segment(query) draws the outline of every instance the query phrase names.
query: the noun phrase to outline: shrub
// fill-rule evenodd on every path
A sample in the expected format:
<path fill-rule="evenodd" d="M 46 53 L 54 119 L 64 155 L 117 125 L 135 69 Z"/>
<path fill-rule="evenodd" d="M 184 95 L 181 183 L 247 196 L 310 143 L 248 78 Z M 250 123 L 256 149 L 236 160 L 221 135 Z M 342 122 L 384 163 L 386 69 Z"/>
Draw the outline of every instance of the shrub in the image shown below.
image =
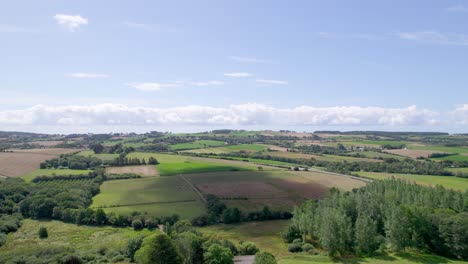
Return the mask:
<path fill-rule="evenodd" d="M 63 261 L 64 264 L 79 264 L 83 263 L 81 259 L 77 256 L 73 255 L 72 255 L 65 257 L 65 259 Z"/>
<path fill-rule="evenodd" d="M 142 244 L 144 237 L 145 236 L 139 236 L 132 238 L 128 241 L 126 251 L 127 258 L 128 256 L 133 263 L 134 259 L 135 252 L 139 250 Z"/>
<path fill-rule="evenodd" d="M 303 253 L 304 252 L 313 253 L 314 249 L 313 245 L 312 245 L 309 243 L 304 243 L 301 248 L 302 248 Z"/>
<path fill-rule="evenodd" d="M 143 225 L 141 221 L 142 220 L 135 219 L 137 220 L 133 220 L 132 222 L 132 226 L 134 230 L 139 230 L 143 229 Z"/>
<path fill-rule="evenodd" d="M 302 247 L 300 245 L 293 243 L 292 243 L 288 245 L 288 251 L 294 253 L 298 252 L 302 252 Z"/>
<path fill-rule="evenodd" d="M 257 252 L 259 253 L 255 254 L 255 259 L 254 264 L 277 264 L 277 262 L 275 258 L 271 253 L 265 252 Z"/>
<path fill-rule="evenodd" d="M 251 242 L 242 242 L 240 245 L 240 249 L 239 251 L 240 255 L 255 255 L 259 250 L 256 245 L 255 243 Z"/>
<path fill-rule="evenodd" d="M 0 234 L 0 247 L 6 243 L 7 236 L 5 235 L 7 234 L 1 233 Z"/>
<path fill-rule="evenodd" d="M 46 227 L 40 227 L 39 232 L 38 231 L 39 238 L 43 239 L 48 238 L 48 232 Z"/>

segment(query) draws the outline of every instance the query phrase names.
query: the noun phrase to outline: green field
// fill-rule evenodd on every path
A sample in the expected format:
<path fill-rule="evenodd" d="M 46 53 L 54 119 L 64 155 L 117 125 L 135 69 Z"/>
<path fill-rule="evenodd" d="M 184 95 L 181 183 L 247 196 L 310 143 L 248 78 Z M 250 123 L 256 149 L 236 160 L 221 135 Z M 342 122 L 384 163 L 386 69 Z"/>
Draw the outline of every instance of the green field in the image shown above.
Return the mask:
<path fill-rule="evenodd" d="M 190 173 L 203 172 L 222 171 L 245 170 L 249 170 L 254 169 L 252 165 L 247 164 L 246 166 L 237 166 L 225 164 L 221 162 L 217 162 L 214 160 L 210 160 L 196 159 L 191 157 L 178 155 L 165 154 L 155 153 L 136 152 L 128 154 L 128 157 L 131 158 L 137 157 L 141 159 L 144 158 L 148 160 L 150 156 L 155 158 L 161 163 L 156 166 L 161 176 L 170 175 Z"/>
<path fill-rule="evenodd" d="M 45 176 L 64 175 L 86 175 L 93 170 L 82 170 L 62 169 L 36 169 L 36 170 L 23 176 L 21 176 L 25 181 L 29 182 L 33 179 L 38 176 Z"/>
<path fill-rule="evenodd" d="M 246 161 L 263 165 L 268 165 L 287 166 L 289 167 L 294 166 L 300 166 L 297 164 L 291 163 L 278 161 L 272 160 L 260 159 L 250 158 L 232 157 L 226 156 L 225 158 L 231 159 L 233 160 Z M 218 156 L 213 156 L 213 158 L 221 158 Z"/>
<path fill-rule="evenodd" d="M 404 174 L 392 174 L 388 173 L 366 172 L 359 172 L 358 175 L 378 180 L 383 179 L 387 179 L 392 177 L 409 180 L 409 181 L 413 181 L 419 184 L 435 186 L 436 185 L 441 185 L 447 188 L 458 190 L 468 190 L 468 179 L 452 176 L 438 176 L 426 175 Z"/>
<path fill-rule="evenodd" d="M 124 250 L 129 239 L 140 234 L 150 234 L 148 230 L 135 231 L 131 228 L 97 227 L 85 226 L 80 226 L 73 224 L 69 224 L 58 221 L 41 221 L 25 219 L 21 228 L 17 231 L 8 235 L 6 244 L 0 248 L 0 263 L 4 263 L 16 257 L 35 256 L 40 256 L 44 262 L 44 255 L 67 255 L 76 253 L 83 254 L 89 253 L 96 254 L 97 250 L 106 247 L 109 251 Z M 38 235 L 38 230 L 40 226 L 46 227 L 50 236 L 46 239 L 39 239 Z M 35 262 L 24 262 L 27 263 L 37 263 Z"/>
<path fill-rule="evenodd" d="M 398 146 L 402 144 L 408 144 L 408 142 L 402 141 L 381 140 L 380 140 L 357 140 L 353 141 L 348 141 L 338 142 L 345 145 L 360 146 L 369 146 L 373 145 L 378 146 L 389 145 L 394 146 Z"/>
<path fill-rule="evenodd" d="M 468 167 L 464 168 L 448 168 L 447 170 L 452 172 L 455 173 L 459 172 L 468 174 Z"/>
<path fill-rule="evenodd" d="M 222 146 L 226 144 L 222 141 L 210 140 L 198 140 L 193 142 L 170 145 L 170 149 L 173 150 L 182 150 L 197 149 L 211 147 L 213 147 Z"/>
<path fill-rule="evenodd" d="M 211 154 L 209 153 L 218 154 L 236 152 L 244 151 L 247 152 L 256 152 L 263 151 L 267 150 L 270 146 L 269 145 L 259 144 L 238 144 L 240 145 L 235 145 L 216 147 L 200 149 L 195 149 L 186 151 L 185 152 Z"/>
<path fill-rule="evenodd" d="M 430 146 L 412 145 L 407 146 L 412 149 L 429 150 L 441 152 L 454 153 L 462 154 L 463 153 L 468 153 L 468 147 L 455 147 L 435 146 Z"/>
<path fill-rule="evenodd" d="M 188 184 L 178 177 L 153 177 L 146 178 L 123 180 L 107 181 L 102 184 L 98 195 L 94 197 L 91 207 L 102 207 L 107 212 L 114 212 L 117 214 L 123 214 L 128 215 L 135 211 L 161 217 L 165 216 L 169 216 L 175 213 L 179 214 L 181 217 L 190 219 L 204 213 L 205 209 L 203 203 L 199 201 L 199 197 Z"/>
<path fill-rule="evenodd" d="M 78 155 L 85 156 L 89 156 L 98 158 L 104 161 L 111 161 L 118 157 L 120 155 L 116 154 L 107 154 L 109 153 L 101 154 L 95 154 L 93 150 L 86 150 L 78 153 Z"/>
<path fill-rule="evenodd" d="M 432 160 L 446 160 L 462 162 L 464 161 L 468 161 L 468 155 L 449 155 L 451 156 L 447 156 L 439 158 L 435 158 Z"/>

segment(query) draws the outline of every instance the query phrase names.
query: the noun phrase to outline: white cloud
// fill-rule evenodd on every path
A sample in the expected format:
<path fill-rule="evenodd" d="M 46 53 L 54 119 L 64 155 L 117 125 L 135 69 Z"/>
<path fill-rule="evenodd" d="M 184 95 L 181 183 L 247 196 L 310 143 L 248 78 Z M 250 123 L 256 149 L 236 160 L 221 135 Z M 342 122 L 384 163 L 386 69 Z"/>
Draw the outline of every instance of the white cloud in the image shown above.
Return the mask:
<path fill-rule="evenodd" d="M 224 85 L 224 82 L 215 80 L 211 80 L 213 81 L 199 82 L 192 82 L 189 84 L 196 86 L 217 86 Z"/>
<path fill-rule="evenodd" d="M 78 30 L 81 26 L 86 25 L 88 25 L 88 20 L 85 18 L 79 15 L 78 15 L 77 15 L 55 14 L 54 18 L 59 25 L 68 30 L 72 32 Z"/>
<path fill-rule="evenodd" d="M 26 126 L 58 125 L 103 126 L 127 125 L 136 126 L 209 126 L 304 126 L 340 126 L 344 125 L 353 126 L 406 126 L 433 125 L 438 123 L 438 114 L 429 110 L 419 109 L 415 106 L 403 108 L 363 107 L 349 106 L 324 107 L 302 106 L 291 108 L 277 108 L 261 104 L 252 103 L 222 107 L 196 106 L 196 105 L 167 108 L 143 107 L 132 107 L 121 104 L 76 105 L 62 106 L 49 106 L 41 105 L 19 110 L 8 110 L 0 111 L 0 126 L 7 126 L 21 125 Z M 468 112 L 468 105 L 462 110 Z"/>
<path fill-rule="evenodd" d="M 266 85 L 288 85 L 288 82 L 279 80 L 260 79 L 258 79 L 255 81 L 259 84 Z"/>
<path fill-rule="evenodd" d="M 141 23 L 130 21 L 124 21 L 122 24 L 127 27 L 130 28 L 142 30 L 150 32 L 172 32 L 176 31 L 175 29 L 164 25 L 156 24 L 151 24 Z"/>
<path fill-rule="evenodd" d="M 148 82 L 144 82 L 142 83 L 129 83 L 128 85 L 138 90 L 143 91 L 158 91 L 164 88 L 173 88 L 178 87 L 181 85 L 177 83 L 164 83 Z"/>
<path fill-rule="evenodd" d="M 464 104 L 462 105 L 457 107 L 451 114 L 452 114 L 454 118 L 456 123 L 464 125 L 468 125 L 468 104 Z"/>
<path fill-rule="evenodd" d="M 467 12 L 468 10 L 464 5 L 458 4 L 456 5 L 450 6 L 446 8 L 446 11 L 449 12 Z"/>
<path fill-rule="evenodd" d="M 74 78 L 107 78 L 111 76 L 107 74 L 93 73 L 75 72 L 77 73 L 72 73 L 66 74 L 66 76 Z"/>
<path fill-rule="evenodd" d="M 252 74 L 245 72 L 232 72 L 230 73 L 224 73 L 224 76 L 231 77 L 239 78 L 248 77 L 252 76 Z"/>
<path fill-rule="evenodd" d="M 468 34 L 450 33 L 445 33 L 434 31 L 420 31 L 418 32 L 403 32 L 397 33 L 397 36 L 402 39 L 407 40 L 433 44 L 443 45 L 466 46 L 468 45 Z"/>
<path fill-rule="evenodd" d="M 228 56 L 228 59 L 231 60 L 239 62 L 256 63 L 267 63 L 272 61 L 261 59 L 250 57 L 231 56 Z"/>

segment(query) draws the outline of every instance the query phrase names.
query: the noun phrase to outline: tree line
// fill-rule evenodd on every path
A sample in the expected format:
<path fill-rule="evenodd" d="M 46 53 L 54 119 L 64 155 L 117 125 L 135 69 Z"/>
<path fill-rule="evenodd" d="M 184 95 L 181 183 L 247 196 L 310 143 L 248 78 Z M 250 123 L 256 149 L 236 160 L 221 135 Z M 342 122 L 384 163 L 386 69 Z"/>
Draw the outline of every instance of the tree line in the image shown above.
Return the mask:
<path fill-rule="evenodd" d="M 292 223 L 283 237 L 290 243 L 307 242 L 327 251 L 330 256 L 342 256 L 350 254 L 369 255 L 388 248 L 396 252 L 411 248 L 416 248 L 424 251 L 428 251 L 441 255 L 463 259 L 468 259 L 468 203 L 468 191 L 462 192 L 446 189 L 440 186 L 434 188 L 422 186 L 400 180 L 392 179 L 383 181 L 375 181 L 362 188 L 349 192 L 342 192 L 333 188 L 329 196 L 319 201 L 308 201 L 293 211 Z"/>

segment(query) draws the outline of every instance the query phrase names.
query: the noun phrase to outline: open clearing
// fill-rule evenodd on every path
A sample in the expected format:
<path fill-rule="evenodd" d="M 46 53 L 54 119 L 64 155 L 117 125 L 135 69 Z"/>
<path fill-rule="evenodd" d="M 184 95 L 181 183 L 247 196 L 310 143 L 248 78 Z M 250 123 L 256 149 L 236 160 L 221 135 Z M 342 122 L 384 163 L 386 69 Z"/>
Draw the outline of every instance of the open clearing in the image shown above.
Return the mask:
<path fill-rule="evenodd" d="M 32 172 L 39 168 L 40 164 L 45 160 L 57 157 L 58 155 L 73 152 L 77 149 L 29 149 L 27 150 L 16 150 L 13 152 L 0 152 L 0 175 L 12 177 L 16 177 L 24 175 Z"/>
<path fill-rule="evenodd" d="M 64 223 L 60 221 L 40 221 L 28 219 L 22 220 L 22 227 L 16 232 L 8 234 L 6 244 L 0 248 L 0 263 L 7 263 L 7 261 L 17 256 L 30 256 L 35 255 L 40 256 L 42 252 L 67 252 L 69 254 L 76 252 L 87 252 L 91 251 L 95 252 L 99 249 L 104 247 L 110 249 L 124 250 L 129 239 L 142 234 L 149 234 L 154 231 L 143 230 L 134 232 L 132 228 L 125 228 L 81 226 L 73 224 Z M 48 231 L 48 239 L 40 239 L 37 234 L 40 225 L 46 227 Z"/>
<path fill-rule="evenodd" d="M 33 179 L 38 176 L 45 176 L 66 175 L 89 175 L 87 174 L 93 170 L 84 170 L 64 169 L 37 169 L 25 175 L 21 176 L 21 178 L 28 182 L 29 182 Z"/>
<path fill-rule="evenodd" d="M 428 158 L 429 156 L 430 155 L 434 153 L 442 153 L 440 152 L 431 150 L 415 149 L 393 149 L 391 150 L 386 150 L 386 152 L 397 155 L 411 158 L 415 159 L 421 157 Z"/>
<path fill-rule="evenodd" d="M 441 176 L 425 175 L 403 174 L 379 173 L 375 172 L 359 172 L 358 175 L 374 179 L 386 179 L 394 177 L 400 179 L 405 179 L 409 181 L 413 181 L 418 184 L 429 186 L 441 185 L 447 188 L 458 190 L 468 190 L 468 178 L 463 178 L 452 176 Z"/>
<path fill-rule="evenodd" d="M 140 152 L 133 152 L 128 155 L 129 158 L 144 158 L 147 160 L 151 157 L 155 158 L 161 163 L 156 166 L 161 176 L 162 175 L 170 175 L 192 173 L 202 172 L 223 171 L 248 170 L 257 169 L 253 166 L 246 163 L 233 161 L 194 157 L 178 155 L 165 154 Z"/>
<path fill-rule="evenodd" d="M 135 211 L 143 213 L 147 213 L 154 216 L 168 216 L 177 213 L 182 217 L 189 219 L 200 215 L 205 212 L 204 204 L 200 200 L 196 192 L 184 181 L 178 177 L 149 177 L 147 178 L 107 181 L 102 184 L 98 195 L 94 197 L 91 207 L 102 207 L 107 212 L 114 212 L 118 214 L 129 214 Z"/>
<path fill-rule="evenodd" d="M 106 169 L 106 173 L 111 174 L 123 174 L 128 173 L 135 174 L 148 177 L 154 176 L 158 176 L 159 175 L 157 169 L 156 171 L 156 166 L 152 165 L 142 165 L 138 166 L 132 166 L 112 167 L 107 167 Z"/>

